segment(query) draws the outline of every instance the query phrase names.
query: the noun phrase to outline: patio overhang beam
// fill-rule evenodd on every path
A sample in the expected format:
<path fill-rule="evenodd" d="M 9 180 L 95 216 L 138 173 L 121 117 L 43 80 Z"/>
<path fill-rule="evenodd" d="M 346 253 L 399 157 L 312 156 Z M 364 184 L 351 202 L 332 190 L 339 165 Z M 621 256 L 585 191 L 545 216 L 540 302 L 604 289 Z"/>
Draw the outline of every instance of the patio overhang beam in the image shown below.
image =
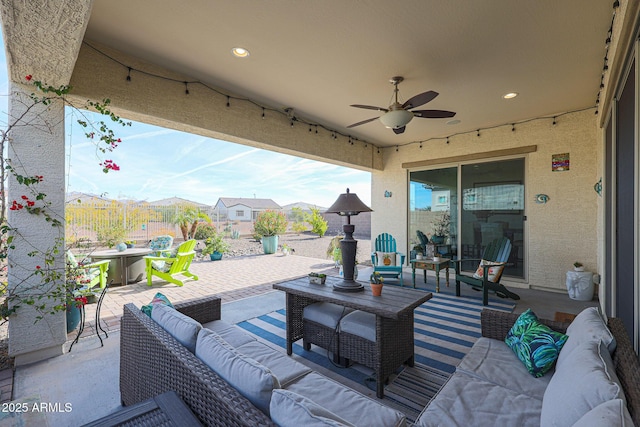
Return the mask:
<path fill-rule="evenodd" d="M 537 151 L 537 145 L 531 145 L 527 146 L 482 152 L 448 157 L 423 160 L 412 162 L 406 162 L 402 163 L 402 168 L 406 169 L 410 169 L 430 166 L 449 163 L 456 163 L 500 157 L 512 156 L 530 153 Z"/>

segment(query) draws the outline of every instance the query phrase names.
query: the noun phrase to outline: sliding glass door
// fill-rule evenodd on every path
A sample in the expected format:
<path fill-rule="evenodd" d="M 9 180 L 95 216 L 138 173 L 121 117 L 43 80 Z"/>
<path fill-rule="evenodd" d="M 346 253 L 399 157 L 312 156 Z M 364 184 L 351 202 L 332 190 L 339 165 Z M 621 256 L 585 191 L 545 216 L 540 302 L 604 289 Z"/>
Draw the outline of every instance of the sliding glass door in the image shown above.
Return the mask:
<path fill-rule="evenodd" d="M 512 244 L 512 250 L 508 266 L 505 271 L 506 275 L 518 278 L 524 278 L 524 219 L 524 201 L 525 189 L 524 158 L 461 165 L 444 168 L 410 172 L 409 217 L 409 237 L 412 242 L 416 241 L 416 231 L 420 230 L 426 234 L 434 235 L 434 227 L 443 214 L 449 214 L 451 218 L 446 244 L 451 256 L 462 258 L 480 258 L 484 249 L 489 242 L 499 237 L 508 237 Z M 471 269 L 477 267 L 471 263 L 463 267 Z"/>

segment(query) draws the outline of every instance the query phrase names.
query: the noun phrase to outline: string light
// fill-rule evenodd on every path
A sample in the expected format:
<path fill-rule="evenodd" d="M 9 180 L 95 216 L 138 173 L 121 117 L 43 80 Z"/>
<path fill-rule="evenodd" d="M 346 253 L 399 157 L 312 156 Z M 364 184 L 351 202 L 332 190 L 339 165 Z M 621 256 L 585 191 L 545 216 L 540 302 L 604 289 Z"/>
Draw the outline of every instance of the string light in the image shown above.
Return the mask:
<path fill-rule="evenodd" d="M 227 95 L 227 99 L 226 106 L 228 108 L 231 106 L 230 101 L 230 96 Z"/>
<path fill-rule="evenodd" d="M 478 129 L 477 132 L 477 137 L 480 137 L 480 129 Z"/>
<path fill-rule="evenodd" d="M 556 116 L 555 117 L 554 115 L 552 124 L 554 127 L 557 123 L 556 120 Z"/>
<path fill-rule="evenodd" d="M 512 130 L 511 128 L 512 132 L 515 132 L 516 128 L 515 130 L 515 124 L 512 124 Z"/>
<path fill-rule="evenodd" d="M 126 81 L 130 82 L 131 80 L 131 74 L 132 68 L 130 67 L 128 67 L 128 74 L 126 78 Z"/>
<path fill-rule="evenodd" d="M 423 145 L 422 140 L 419 145 L 419 148 L 422 149 L 423 147 Z"/>
<path fill-rule="evenodd" d="M 263 120 L 266 119 L 265 110 L 264 106 L 263 108 L 262 106 L 262 118 Z"/>
<path fill-rule="evenodd" d="M 447 136 L 446 143 L 447 144 L 449 144 L 450 140 L 449 141 L 449 136 Z"/>
<path fill-rule="evenodd" d="M 185 86 L 185 94 L 188 95 L 189 95 L 188 82 L 186 81 L 184 82 Z"/>

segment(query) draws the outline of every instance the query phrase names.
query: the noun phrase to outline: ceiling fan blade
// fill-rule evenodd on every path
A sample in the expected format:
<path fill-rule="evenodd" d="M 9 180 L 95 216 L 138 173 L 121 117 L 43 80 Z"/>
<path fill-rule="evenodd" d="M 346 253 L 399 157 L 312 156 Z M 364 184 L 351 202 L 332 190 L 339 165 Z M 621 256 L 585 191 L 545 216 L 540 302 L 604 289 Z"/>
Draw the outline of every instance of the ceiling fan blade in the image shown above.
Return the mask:
<path fill-rule="evenodd" d="M 347 127 L 347 128 L 351 128 L 364 124 L 371 122 L 378 119 L 380 117 L 376 117 L 352 124 L 348 126 Z"/>
<path fill-rule="evenodd" d="M 441 110 L 413 110 L 414 116 L 424 118 L 448 118 L 456 116 L 456 112 Z"/>
<path fill-rule="evenodd" d="M 394 128 L 392 129 L 395 134 L 401 134 L 405 132 L 406 126 L 403 126 L 399 128 Z"/>
<path fill-rule="evenodd" d="M 385 108 L 374 106 L 364 105 L 356 104 L 352 104 L 351 107 L 361 108 L 366 109 L 375 110 L 379 111 L 388 112 L 389 110 Z"/>
<path fill-rule="evenodd" d="M 429 102 L 439 95 L 439 93 L 432 91 L 428 91 L 414 96 L 405 102 L 402 106 L 403 109 L 407 109 L 414 108 L 420 106 Z"/>

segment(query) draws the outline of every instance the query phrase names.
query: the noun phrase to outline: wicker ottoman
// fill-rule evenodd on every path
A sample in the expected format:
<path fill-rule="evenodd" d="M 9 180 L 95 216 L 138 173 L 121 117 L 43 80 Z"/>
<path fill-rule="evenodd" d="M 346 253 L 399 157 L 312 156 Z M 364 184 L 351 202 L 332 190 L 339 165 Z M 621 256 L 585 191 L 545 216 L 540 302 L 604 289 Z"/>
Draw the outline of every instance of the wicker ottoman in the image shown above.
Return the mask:
<path fill-rule="evenodd" d="M 304 333 L 303 342 L 303 346 L 305 350 L 309 351 L 312 343 L 331 352 L 335 356 L 339 355 L 338 343 L 339 343 L 337 326 L 342 318 L 352 310 L 336 304 L 324 302 L 317 302 L 304 307 L 303 312 L 303 327 Z"/>

